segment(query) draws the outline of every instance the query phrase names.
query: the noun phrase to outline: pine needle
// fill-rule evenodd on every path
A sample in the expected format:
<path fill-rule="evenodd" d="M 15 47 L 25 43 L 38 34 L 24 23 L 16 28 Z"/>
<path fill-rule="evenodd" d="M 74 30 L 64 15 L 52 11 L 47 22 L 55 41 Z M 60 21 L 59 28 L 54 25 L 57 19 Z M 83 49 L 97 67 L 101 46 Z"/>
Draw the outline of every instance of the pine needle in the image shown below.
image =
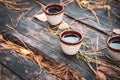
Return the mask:
<path fill-rule="evenodd" d="M 20 34 L 17 30 L 10 26 L 11 25 L 6 24 L 6 28 L 7 27 L 12 30 L 15 31 L 19 36 Z M 31 51 L 27 46 L 22 39 L 18 38 L 23 44 L 25 48 L 26 48 Z"/>

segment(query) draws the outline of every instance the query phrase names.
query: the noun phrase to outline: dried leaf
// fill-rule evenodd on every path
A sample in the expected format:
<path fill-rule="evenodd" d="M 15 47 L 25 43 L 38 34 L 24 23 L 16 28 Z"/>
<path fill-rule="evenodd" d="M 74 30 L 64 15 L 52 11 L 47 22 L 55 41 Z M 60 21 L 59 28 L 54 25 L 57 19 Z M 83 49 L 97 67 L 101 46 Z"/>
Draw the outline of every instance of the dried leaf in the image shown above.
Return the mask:
<path fill-rule="evenodd" d="M 47 22 L 47 18 L 45 14 L 46 13 L 42 13 L 42 14 L 35 15 L 34 17 L 41 21 L 45 22 L 46 20 Z"/>
<path fill-rule="evenodd" d="M 113 32 L 117 34 L 120 34 L 120 29 L 113 29 Z"/>
<path fill-rule="evenodd" d="M 106 76 L 104 75 L 105 74 L 100 71 L 97 71 L 97 75 L 98 79 L 102 80 L 106 80 Z"/>
<path fill-rule="evenodd" d="M 100 71 L 107 75 L 111 77 L 116 77 L 117 76 L 116 72 L 115 72 L 110 68 L 102 66 L 100 66 L 96 69 L 98 69 L 98 71 Z"/>
<path fill-rule="evenodd" d="M 5 43 L 0 44 L 0 46 L 14 50 L 31 61 L 36 63 L 42 68 L 46 69 L 48 73 L 49 72 L 51 72 L 49 73 L 53 75 L 60 80 L 62 79 L 66 80 L 70 80 L 71 77 L 71 79 L 80 80 L 87 80 L 83 78 L 85 77 L 83 77 L 75 71 L 71 69 L 64 64 L 59 63 L 55 62 L 54 61 L 54 65 L 53 67 L 53 62 L 51 62 L 51 60 L 46 59 L 45 56 L 41 55 L 39 55 L 39 56 L 34 54 L 30 54 L 30 53 L 34 53 L 30 50 L 30 51 L 26 49 L 25 48 L 15 44 L 9 41 L 6 41 L 5 39 Z M 0 36 L 0 40 L 2 37 L 3 36 Z M 25 71 L 26 73 L 29 71 Z"/>
<path fill-rule="evenodd" d="M 68 29 L 71 27 L 64 21 L 58 26 L 59 30 L 63 30 Z"/>

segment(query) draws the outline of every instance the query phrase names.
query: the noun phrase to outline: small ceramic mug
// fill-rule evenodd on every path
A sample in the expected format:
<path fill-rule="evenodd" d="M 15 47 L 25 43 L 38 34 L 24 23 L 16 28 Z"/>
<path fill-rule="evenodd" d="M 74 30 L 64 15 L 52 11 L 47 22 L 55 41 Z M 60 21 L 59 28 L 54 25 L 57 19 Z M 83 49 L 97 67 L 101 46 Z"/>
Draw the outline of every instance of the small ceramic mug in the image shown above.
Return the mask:
<path fill-rule="evenodd" d="M 115 60 L 120 61 L 120 35 L 115 35 L 117 36 L 112 36 L 107 39 L 107 45 L 109 52 L 108 54 L 111 55 L 109 56 Z"/>
<path fill-rule="evenodd" d="M 83 37 L 80 32 L 79 32 L 75 30 L 65 30 L 67 31 L 63 31 L 62 34 L 61 32 L 59 36 L 60 42 L 63 52 L 67 54 L 68 55 L 74 55 L 79 51 L 83 38 Z"/>
<path fill-rule="evenodd" d="M 55 3 L 50 3 L 52 4 L 48 4 L 45 8 L 45 13 L 49 23 L 52 25 L 57 25 L 61 23 L 63 19 L 64 11 L 64 7 L 62 5 Z"/>

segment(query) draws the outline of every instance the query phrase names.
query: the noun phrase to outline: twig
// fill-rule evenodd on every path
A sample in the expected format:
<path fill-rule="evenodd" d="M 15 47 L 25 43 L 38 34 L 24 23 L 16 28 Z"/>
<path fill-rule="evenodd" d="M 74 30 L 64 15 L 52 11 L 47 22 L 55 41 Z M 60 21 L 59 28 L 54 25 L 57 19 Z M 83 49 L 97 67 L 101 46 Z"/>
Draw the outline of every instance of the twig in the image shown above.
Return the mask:
<path fill-rule="evenodd" d="M 96 49 L 98 52 L 99 48 L 98 49 L 99 44 L 98 46 L 99 38 L 97 34 L 96 46 Z M 96 71 L 98 67 L 98 66 L 97 62 L 96 63 Z M 97 61 L 97 57 L 95 54 L 95 60 Z M 96 50 L 94 53 L 96 54 Z"/>
<path fill-rule="evenodd" d="M 29 8 L 29 10 L 25 12 L 24 12 L 19 16 L 17 21 L 16 24 L 14 22 L 11 16 L 8 14 L 7 15 L 13 27 L 16 28 L 23 16 L 27 14 L 32 8 L 33 7 Z"/>
<path fill-rule="evenodd" d="M 6 28 L 7 27 L 12 30 L 16 32 L 19 36 L 20 34 L 20 33 L 12 27 L 10 25 L 6 24 Z M 22 39 L 18 38 L 23 44 L 25 48 L 26 48 L 33 53 L 27 46 Z"/>
<path fill-rule="evenodd" d="M 82 52 L 80 51 L 78 52 L 80 56 L 82 56 L 84 61 L 86 62 L 89 67 L 95 74 L 96 75 L 97 74 L 95 70 L 94 70 L 92 66 L 86 57 L 86 55 Z"/>
<path fill-rule="evenodd" d="M 22 13 L 19 17 L 15 25 L 15 29 L 17 27 L 21 19 L 31 10 L 32 10 L 32 6 L 30 9 L 29 7 L 29 10 L 25 12 Z"/>
<path fill-rule="evenodd" d="M 60 0 L 60 4 L 63 6 L 67 6 L 69 4 L 75 0 L 65 0 L 64 2 L 61 0 Z"/>
<path fill-rule="evenodd" d="M 88 50 L 84 52 L 86 53 L 94 53 L 92 52 L 101 53 L 99 51 L 106 48 L 106 45 L 103 45 L 101 48 L 100 46 L 98 50 Z"/>
<path fill-rule="evenodd" d="M 6 0 L 0 0 L 0 2 L 4 4 L 8 9 L 11 9 L 15 11 L 20 11 L 29 10 L 29 8 L 19 8 L 15 6 L 17 6 L 25 4 L 28 4 L 29 2 L 18 4 L 17 2 L 19 1 L 13 0 L 12 1 Z M 22 0 L 20 0 L 20 1 L 21 1 Z"/>
<path fill-rule="evenodd" d="M 43 10 L 45 9 L 45 5 L 40 2 L 36 0 L 35 0 L 35 4 L 36 3 L 41 6 Z"/>
<path fill-rule="evenodd" d="M 108 10 L 108 17 L 110 17 L 110 11 L 109 13 L 110 9 L 110 5 L 108 4 L 113 0 L 75 0 L 76 3 L 77 1 L 77 3 L 80 7 L 81 9 L 83 7 L 91 11 L 91 12 L 96 19 L 98 24 L 100 25 L 100 22 L 98 17 L 97 14 L 94 9 L 104 9 Z"/>
<path fill-rule="evenodd" d="M 6 50 L 11 48 L 2 48 L 4 47 L 0 48 L 0 50 Z"/>
<path fill-rule="evenodd" d="M 81 2 L 79 0 L 75 0 L 78 4 L 80 7 L 81 9 L 82 7 Z"/>
<path fill-rule="evenodd" d="M 89 62 L 96 63 L 100 65 L 108 67 L 114 69 L 118 71 L 120 71 L 120 68 L 109 65 L 111 64 L 106 64 L 105 62 L 98 60 L 97 61 L 87 56 L 83 55 L 85 58 L 89 60 Z"/>
<path fill-rule="evenodd" d="M 118 18 L 120 18 L 120 14 L 119 16 L 116 12 L 112 12 L 112 14 L 113 14 Z"/>
<path fill-rule="evenodd" d="M 83 42 L 82 41 L 82 45 L 85 47 L 89 48 L 91 46 L 88 45 Z"/>
<path fill-rule="evenodd" d="M 15 29 L 17 27 L 24 14 L 24 13 L 23 11 L 22 15 L 20 15 L 14 27 Z"/>
<path fill-rule="evenodd" d="M 89 9 L 95 17 L 99 25 L 100 25 L 100 23 L 97 15 L 95 11 L 89 8 Z"/>
<path fill-rule="evenodd" d="M 42 68 L 41 64 L 38 58 L 37 57 L 33 57 L 35 61 L 36 61 L 40 68 L 41 67 Z"/>
<path fill-rule="evenodd" d="M 16 11 L 22 11 L 20 12 L 31 9 L 29 8 L 17 8 L 11 5 L 10 4 L 8 8 Z"/>
<path fill-rule="evenodd" d="M 62 79 L 62 78 L 68 70 L 67 66 L 64 71 L 63 70 L 61 76 L 60 74 L 60 79 Z"/>
<path fill-rule="evenodd" d="M 7 14 L 8 18 L 9 18 L 11 23 L 14 28 L 15 26 L 15 25 L 12 18 L 9 14 Z"/>
<path fill-rule="evenodd" d="M 57 34 L 57 31 L 53 30 L 48 26 L 47 27 L 48 31 L 55 35 Z"/>

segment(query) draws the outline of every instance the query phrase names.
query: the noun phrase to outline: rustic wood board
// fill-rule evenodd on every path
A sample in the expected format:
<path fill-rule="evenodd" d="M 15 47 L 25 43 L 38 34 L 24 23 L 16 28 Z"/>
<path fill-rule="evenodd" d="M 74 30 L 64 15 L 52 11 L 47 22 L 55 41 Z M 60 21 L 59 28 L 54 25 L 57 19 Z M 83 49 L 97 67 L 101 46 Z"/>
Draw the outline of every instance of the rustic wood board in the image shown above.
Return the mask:
<path fill-rule="evenodd" d="M 22 80 L 12 72 L 2 65 L 0 63 L 0 80 Z"/>
<path fill-rule="evenodd" d="M 23 80 L 52 80 L 56 80 L 53 76 L 49 74 L 45 71 L 40 68 L 39 66 L 34 63 L 32 63 L 32 62 L 28 60 L 24 57 L 20 55 L 14 51 L 10 50 L 1 50 L 0 53 L 0 64 L 4 65 L 6 67 L 13 72 Z M 49 79 L 48 78 L 49 76 Z"/>
<path fill-rule="evenodd" d="M 84 76 L 87 80 L 88 79 L 96 80 L 94 73 L 89 69 L 85 62 L 81 59 L 77 60 L 75 56 L 69 56 L 65 55 L 61 49 L 59 42 L 59 41 L 58 37 L 50 33 L 48 33 L 48 31 L 41 26 L 37 25 L 37 24 L 30 20 L 25 17 L 23 17 L 19 24 L 16 28 L 16 29 L 19 33 L 19 34 L 15 32 L 16 31 L 10 29 L 4 26 L 6 25 L 3 24 L 7 23 L 10 24 L 10 21 L 7 21 L 7 17 L 5 15 L 0 17 L 3 19 L 3 20 L 0 21 L 0 31 L 6 30 L 6 34 L 8 34 L 14 37 L 18 38 L 22 40 L 26 43 L 41 51 L 46 55 L 50 57 L 63 63 L 67 64 L 73 69 L 74 69 Z M 14 13 L 10 10 L 5 9 L 9 14 L 13 14 Z M 4 16 L 5 17 L 6 17 L 6 20 L 4 21 Z M 19 14 L 15 14 L 13 17 L 17 15 Z M 4 10 L 3 11 L 4 13 Z"/>
<path fill-rule="evenodd" d="M 39 22 L 35 20 L 33 19 L 33 15 L 41 8 L 33 3 L 32 4 L 33 10 L 32 10 L 26 15 L 21 20 L 17 27 L 15 28 L 18 32 L 17 34 L 16 31 L 12 30 L 9 28 L 5 27 L 4 23 L 5 24 L 9 24 L 11 25 L 9 18 L 6 15 L 7 12 L 16 22 L 16 20 L 21 13 L 17 13 L 12 11 L 13 10 L 9 10 L 2 5 L 1 4 L 0 11 L 1 9 L 2 13 L 0 13 L 0 31 L 1 31 L 5 30 L 7 35 L 10 35 L 6 37 L 10 38 L 8 39 L 15 40 L 12 38 L 18 38 L 22 40 L 29 45 L 39 50 L 45 55 L 53 59 L 66 64 L 73 69 L 77 71 L 84 76 L 87 80 L 91 79 L 92 80 L 96 80 L 95 76 L 91 70 L 88 67 L 85 62 L 81 59 L 76 59 L 76 56 L 69 56 L 65 55 L 61 49 L 59 42 L 59 41 L 58 37 L 52 34 L 47 31 L 46 27 L 43 22 Z M 94 43 L 96 39 L 94 39 L 98 36 L 93 35 L 96 33 L 101 34 L 101 33 L 98 32 L 93 30 L 94 29 L 90 28 L 90 31 L 83 31 L 84 33 L 90 35 L 88 36 L 93 38 L 91 39 L 94 40 Z M 101 47 L 103 45 L 105 40 L 101 39 L 105 36 L 102 35 L 101 38 L 100 43 Z M 23 79 L 24 77 L 22 78 L 21 73 L 13 72 L 15 73 L 19 76 Z M 82 28 L 82 26 L 78 28 L 82 31 L 81 29 L 83 28 L 87 29 L 86 28 L 84 25 Z M 42 80 L 46 80 L 45 79 L 47 75 L 46 73 L 46 76 L 42 78 Z M 14 70 L 8 67 L 12 72 Z M 77 25 L 81 24 L 79 23 L 76 25 L 75 25 L 78 29 Z M 9 63 L 9 65 L 5 65 L 6 67 L 10 65 Z M 30 67 L 33 68 L 35 67 Z M 37 24 L 35 23 L 37 22 Z M 23 63 L 22 65 L 24 65 Z M 41 25 L 43 26 L 40 26 Z M 13 37 L 10 37 L 11 36 Z"/>
<path fill-rule="evenodd" d="M 59 41 L 58 37 L 48 32 L 45 26 L 39 26 L 45 24 L 41 22 L 40 21 L 39 25 L 34 22 L 36 21 L 32 21 L 33 15 L 34 14 L 36 13 L 33 11 L 37 11 L 36 12 L 40 9 L 40 7 L 36 9 L 35 10 L 36 5 L 35 4 L 31 6 L 35 7 L 34 8 L 34 10 L 31 10 L 26 16 L 22 18 L 22 19 L 16 28 L 16 30 L 21 34 L 19 34 L 14 31 L 10 29 L 6 28 L 4 24 L 9 23 L 7 24 L 11 24 L 7 16 L 6 17 L 6 12 L 12 16 L 15 21 L 16 19 L 20 13 L 19 14 L 15 12 L 11 12 L 13 11 L 7 9 L 3 6 L 2 5 L 0 9 L 4 12 L 0 14 L 3 14 L 0 17 L 0 31 L 6 30 L 6 34 L 8 34 L 13 37 L 10 38 L 16 37 L 14 38 L 19 38 L 28 44 L 41 51 L 46 55 L 54 59 L 67 64 L 72 68 L 76 70 L 81 74 L 87 79 L 90 80 L 88 79 L 96 80 L 95 77 L 95 76 L 91 70 L 90 70 L 82 59 L 77 60 L 76 57 L 77 56 L 68 56 L 64 54 L 60 47 Z M 92 35 L 95 33 L 91 31 L 88 31 L 90 32 L 86 32 L 91 36 L 89 37 L 96 38 L 96 36 Z M 100 40 L 102 46 L 102 39 L 101 41 Z M 15 13 L 15 15 L 11 15 L 13 14 Z"/>
<path fill-rule="evenodd" d="M 115 18 L 108 19 L 107 15 L 107 11 L 105 10 L 95 10 L 97 13 L 98 19 L 99 17 L 100 25 L 98 24 L 95 18 L 89 18 L 77 20 L 88 25 L 92 27 L 93 28 L 94 28 L 99 31 L 104 33 L 105 34 L 106 34 L 112 31 L 112 29 L 116 28 L 120 28 L 120 19 L 116 18 Z M 80 8 L 76 2 L 73 2 L 71 3 L 66 6 L 65 7 L 65 11 L 66 15 L 74 19 L 82 18 L 88 16 L 93 16 L 89 10 L 83 8 L 83 9 Z M 58 3 L 61 1 L 59 0 L 51 0 L 53 1 L 49 0 L 38 0 L 41 2 L 46 5 L 50 3 L 54 3 L 52 2 L 56 3 Z M 119 12 L 120 10 L 120 8 L 116 8 L 113 6 L 115 6 L 117 2 L 112 3 L 114 4 L 109 4 L 112 6 L 111 11 L 112 12 Z M 111 14 L 112 18 L 114 15 Z M 115 20 L 116 19 L 116 22 Z"/>
<path fill-rule="evenodd" d="M 7 31 L 6 35 L 7 34 L 13 35 L 13 36 L 18 38 L 22 40 L 26 43 L 29 44 L 34 47 L 41 51 L 48 56 L 63 63 L 67 64 L 72 68 L 76 70 L 81 74 L 87 79 L 89 79 L 89 78 L 94 80 L 95 77 L 94 76 L 93 72 L 90 70 L 82 59 L 77 60 L 75 56 L 74 57 L 65 55 L 62 51 L 60 47 L 60 46 L 59 42 L 58 37 L 51 35 L 53 34 L 47 33 L 45 33 L 45 31 L 41 29 L 41 31 L 39 31 L 40 27 L 41 28 L 40 26 L 36 26 L 37 29 L 36 32 L 33 30 L 29 30 L 32 29 L 28 26 L 30 25 L 34 25 L 34 28 L 35 30 L 35 26 L 30 20 L 28 25 L 26 22 L 27 21 L 21 20 L 25 23 L 23 25 L 23 22 L 21 26 L 20 24 L 19 27 L 17 29 L 20 34 L 18 34 L 13 31 Z M 42 36 L 44 35 L 44 38 L 43 36 L 42 38 L 40 34 L 42 34 Z M 46 39 L 48 39 L 50 40 L 46 42 Z M 27 34 L 28 31 L 31 34 Z M 34 32 L 35 32 L 33 36 L 32 33 Z M 27 28 L 28 27 L 30 28 Z M 1 29 L 2 31 L 2 28 Z M 5 31 L 5 28 L 4 29 Z M 38 33 L 37 31 L 38 30 Z M 48 35 L 49 34 L 49 37 Z"/>

